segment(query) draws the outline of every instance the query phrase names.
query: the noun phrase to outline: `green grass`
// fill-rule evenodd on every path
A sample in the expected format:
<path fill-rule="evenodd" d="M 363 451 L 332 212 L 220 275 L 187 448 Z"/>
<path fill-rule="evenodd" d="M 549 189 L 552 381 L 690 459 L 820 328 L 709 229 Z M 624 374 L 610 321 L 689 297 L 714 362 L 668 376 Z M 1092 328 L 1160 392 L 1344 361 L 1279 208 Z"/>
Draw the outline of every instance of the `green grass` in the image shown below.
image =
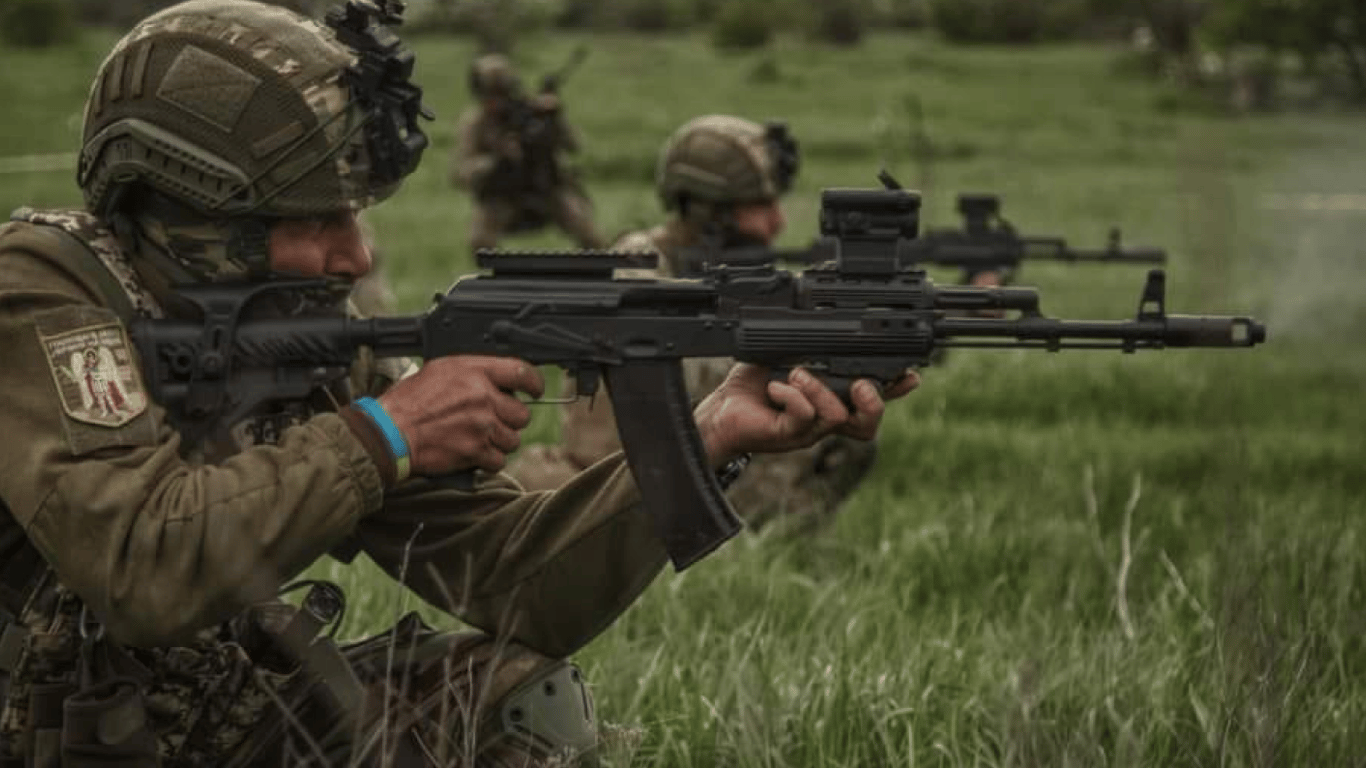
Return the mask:
<path fill-rule="evenodd" d="M 586 147 L 580 162 L 606 232 L 652 223 L 660 215 L 649 183 L 657 150 L 671 129 L 696 114 L 717 111 L 788 119 L 805 152 L 784 244 L 810 239 L 822 186 L 870 186 L 881 164 L 925 191 L 927 220 L 949 224 L 955 191 L 997 191 L 1020 228 L 1098 245 L 1110 224 L 1121 224 L 1129 240 L 1168 247 L 1172 312 L 1253 313 L 1269 322 L 1271 340 L 1258 350 L 1113 353 L 958 352 L 886 416 L 877 471 L 830 528 L 812 539 L 744 535 L 686 574 L 665 573 L 616 625 L 579 654 L 616 744 L 616 765 L 683 766 L 1350 765 L 1366 753 L 1366 530 L 1365 292 L 1366 213 L 1269 210 L 1271 195 L 1360 192 L 1366 149 L 1360 115 L 1274 115 L 1238 121 L 1207 111 L 1173 111 L 1179 100 L 1161 86 L 1115 75 L 1112 52 L 1096 47 L 950 49 L 924 37 L 876 36 L 855 51 L 827 50 L 784 39 L 776 48 L 777 80 L 760 83 L 751 78 L 763 55 L 717 56 L 697 38 L 564 35 L 521 44 L 531 75 L 553 67 L 581 40 L 594 52 L 563 93 Z M 414 311 L 470 265 L 465 246 L 468 200 L 444 184 L 455 116 L 465 105 L 466 41 L 418 40 L 420 77 L 438 114 L 427 159 L 401 194 L 372 213 L 403 308 Z M 1 51 L 0 97 L 13 106 L 0 126 L 6 153 L 73 152 L 87 78 L 111 38 L 98 37 L 73 50 L 42 55 Z M 1115 319 L 1133 313 L 1143 277 L 1137 268 L 1029 264 L 1020 281 L 1040 286 L 1049 314 Z M 319 566 L 350 586 L 349 635 L 381 629 L 413 602 L 369 569 Z M 68 171 L 0 176 L 0 206 L 74 204 L 79 198 Z M 926 176 L 911 162 L 907 96 L 922 102 L 937 160 Z M 551 408 L 540 410 L 529 439 L 553 439 L 557 422 Z M 509 243 L 560 246 L 556 232 Z"/>

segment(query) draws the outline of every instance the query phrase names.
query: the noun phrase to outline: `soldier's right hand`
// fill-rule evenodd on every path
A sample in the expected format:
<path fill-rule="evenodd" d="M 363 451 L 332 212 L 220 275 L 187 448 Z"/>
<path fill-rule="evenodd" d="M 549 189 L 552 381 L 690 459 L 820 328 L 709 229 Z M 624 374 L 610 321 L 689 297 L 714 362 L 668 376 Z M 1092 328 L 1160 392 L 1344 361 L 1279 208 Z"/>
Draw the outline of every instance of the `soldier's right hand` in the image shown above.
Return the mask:
<path fill-rule="evenodd" d="M 452 356 L 429 360 L 415 373 L 402 379 L 377 398 L 408 443 L 412 475 L 436 476 L 477 468 L 492 471 L 502 470 L 508 454 L 520 447 L 519 431 L 530 422 L 530 408 L 516 396 L 519 391 L 538 399 L 544 391 L 544 380 L 537 368 L 519 359 L 484 356 Z"/>

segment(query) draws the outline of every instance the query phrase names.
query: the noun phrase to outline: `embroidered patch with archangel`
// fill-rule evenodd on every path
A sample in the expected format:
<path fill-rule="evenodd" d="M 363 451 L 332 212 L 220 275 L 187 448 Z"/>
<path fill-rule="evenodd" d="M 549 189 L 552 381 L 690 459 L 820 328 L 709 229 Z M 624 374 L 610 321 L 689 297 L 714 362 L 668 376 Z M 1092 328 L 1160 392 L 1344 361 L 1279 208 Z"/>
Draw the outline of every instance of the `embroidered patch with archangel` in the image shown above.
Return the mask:
<path fill-rule="evenodd" d="M 148 405 L 147 397 L 130 351 L 130 346 L 123 327 L 116 322 L 83 328 L 41 338 L 65 412 L 71 419 L 90 424 L 108 427 L 123 426 L 144 412 Z"/>

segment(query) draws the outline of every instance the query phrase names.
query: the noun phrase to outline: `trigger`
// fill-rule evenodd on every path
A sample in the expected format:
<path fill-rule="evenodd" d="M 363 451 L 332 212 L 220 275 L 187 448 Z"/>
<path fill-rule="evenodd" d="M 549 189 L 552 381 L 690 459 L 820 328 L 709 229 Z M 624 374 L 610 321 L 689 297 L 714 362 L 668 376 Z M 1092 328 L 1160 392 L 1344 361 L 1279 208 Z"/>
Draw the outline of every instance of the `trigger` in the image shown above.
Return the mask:
<path fill-rule="evenodd" d="M 574 371 L 575 395 L 581 397 L 593 397 L 598 391 L 600 384 L 600 373 L 596 367 L 585 367 Z"/>

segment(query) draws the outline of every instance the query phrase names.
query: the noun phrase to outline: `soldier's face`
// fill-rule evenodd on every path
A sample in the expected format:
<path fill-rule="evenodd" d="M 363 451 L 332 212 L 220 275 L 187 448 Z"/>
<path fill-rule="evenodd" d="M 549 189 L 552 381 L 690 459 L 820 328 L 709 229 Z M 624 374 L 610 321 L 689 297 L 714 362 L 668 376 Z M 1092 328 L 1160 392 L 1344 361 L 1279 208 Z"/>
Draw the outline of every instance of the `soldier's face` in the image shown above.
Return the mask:
<path fill-rule="evenodd" d="M 777 200 L 764 203 L 754 203 L 739 205 L 734 208 L 734 224 L 736 231 L 757 239 L 766 244 L 771 244 L 785 227 L 785 218 L 779 202 Z"/>
<path fill-rule="evenodd" d="M 271 228 L 269 240 L 269 256 L 272 269 L 306 277 L 336 276 L 356 279 L 368 273 L 372 267 L 371 257 L 354 211 L 343 211 L 327 216 L 281 220 Z"/>

